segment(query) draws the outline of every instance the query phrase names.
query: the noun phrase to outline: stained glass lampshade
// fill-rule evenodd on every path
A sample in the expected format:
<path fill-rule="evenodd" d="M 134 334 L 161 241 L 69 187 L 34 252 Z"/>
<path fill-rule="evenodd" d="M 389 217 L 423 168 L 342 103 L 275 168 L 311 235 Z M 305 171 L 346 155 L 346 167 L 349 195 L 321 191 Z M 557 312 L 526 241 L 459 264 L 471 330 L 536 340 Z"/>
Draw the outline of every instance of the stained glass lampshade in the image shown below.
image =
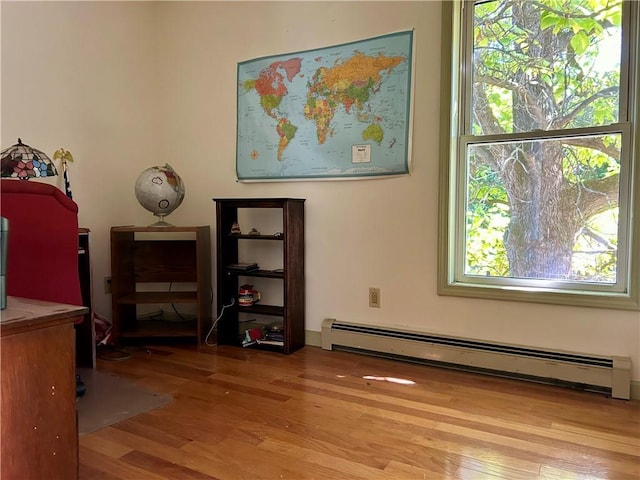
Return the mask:
<path fill-rule="evenodd" d="M 28 145 L 22 143 L 21 139 L 18 137 L 18 143 L 1 151 L 0 153 L 1 165 L 1 176 L 27 180 L 30 178 L 37 178 L 54 176 L 58 174 L 54 164 L 50 158 L 44 153 Z"/>

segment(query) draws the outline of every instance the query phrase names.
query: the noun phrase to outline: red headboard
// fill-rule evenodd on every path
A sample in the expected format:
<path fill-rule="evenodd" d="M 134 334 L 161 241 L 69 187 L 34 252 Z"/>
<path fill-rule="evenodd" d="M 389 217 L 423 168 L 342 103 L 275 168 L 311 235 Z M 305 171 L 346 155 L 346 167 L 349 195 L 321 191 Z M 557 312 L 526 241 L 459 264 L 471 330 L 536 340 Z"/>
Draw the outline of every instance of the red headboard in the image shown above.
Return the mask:
<path fill-rule="evenodd" d="M 0 206 L 1 215 L 9 221 L 8 240 L 7 273 L 6 279 L 8 295 L 51 301 L 75 305 L 82 305 L 82 301 L 78 268 L 78 205 L 53 185 L 23 180 L 2 179 L 0 186 L 1 201 Z"/>

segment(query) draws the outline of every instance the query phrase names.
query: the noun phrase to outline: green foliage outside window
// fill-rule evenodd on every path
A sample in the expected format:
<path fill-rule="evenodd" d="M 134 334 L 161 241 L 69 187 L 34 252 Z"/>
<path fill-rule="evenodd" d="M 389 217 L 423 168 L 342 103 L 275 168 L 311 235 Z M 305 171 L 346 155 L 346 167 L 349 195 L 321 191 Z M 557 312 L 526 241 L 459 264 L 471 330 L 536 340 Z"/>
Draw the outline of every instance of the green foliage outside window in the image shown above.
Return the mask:
<path fill-rule="evenodd" d="M 460 46 L 460 84 L 451 90 L 458 106 L 456 187 L 465 189 L 452 210 L 455 240 L 452 244 L 457 266 L 448 270 L 455 280 L 491 286 L 490 279 L 525 280 L 562 282 L 573 291 L 601 286 L 628 293 L 631 252 L 632 211 L 631 164 L 638 157 L 631 150 L 638 107 L 633 95 L 636 80 L 630 66 L 637 66 L 637 55 L 633 40 L 625 47 L 623 31 L 634 23 L 622 20 L 625 15 L 637 20 L 639 14 L 622 1 L 594 0 L 494 0 L 478 2 L 465 2 L 460 24 L 461 37 L 452 39 Z"/>

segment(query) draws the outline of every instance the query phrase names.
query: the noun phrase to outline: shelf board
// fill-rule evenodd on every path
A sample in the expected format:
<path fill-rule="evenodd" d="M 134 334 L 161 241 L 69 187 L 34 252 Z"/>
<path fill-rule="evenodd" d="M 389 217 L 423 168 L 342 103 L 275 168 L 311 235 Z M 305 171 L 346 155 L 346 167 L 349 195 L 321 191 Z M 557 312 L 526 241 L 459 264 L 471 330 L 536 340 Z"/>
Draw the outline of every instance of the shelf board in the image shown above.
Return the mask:
<path fill-rule="evenodd" d="M 260 270 L 242 271 L 227 269 L 227 276 L 237 276 L 256 277 L 273 278 L 277 278 L 284 279 L 284 272 L 274 272 L 270 270 Z"/>
<path fill-rule="evenodd" d="M 244 348 L 249 348 L 259 350 L 282 352 L 284 349 L 284 344 L 280 345 L 276 345 L 262 344 L 256 343 Z"/>
<path fill-rule="evenodd" d="M 165 321 L 157 320 L 153 321 L 149 320 L 139 320 L 126 325 L 128 327 L 120 332 L 120 337 L 127 338 L 156 337 L 197 337 L 197 321 Z"/>
<path fill-rule="evenodd" d="M 184 292 L 138 292 L 120 297 L 117 300 L 117 304 L 140 304 L 171 303 L 197 303 L 197 292 L 193 291 L 186 291 Z"/>
<path fill-rule="evenodd" d="M 263 315 L 274 316 L 284 316 L 284 307 L 280 306 L 267 305 L 261 304 L 255 304 L 251 306 L 240 306 L 238 305 L 237 309 L 239 313 L 250 313 Z"/>
<path fill-rule="evenodd" d="M 276 240 L 282 241 L 284 239 L 284 235 L 277 236 L 273 235 L 260 235 L 238 234 L 228 234 L 227 236 L 230 238 L 241 239 Z"/>
<path fill-rule="evenodd" d="M 212 198 L 215 202 L 224 204 L 233 208 L 282 208 L 287 203 L 295 203 L 304 204 L 305 199 L 297 198 L 280 197 L 278 198 Z"/>
<path fill-rule="evenodd" d="M 209 229 L 209 225 L 197 226 L 156 226 L 158 227 L 149 226 L 145 227 L 141 226 L 125 225 L 127 226 L 115 226 L 111 227 L 111 231 L 121 233 L 157 232 L 167 233 L 186 232 L 195 232 L 201 229 Z"/>

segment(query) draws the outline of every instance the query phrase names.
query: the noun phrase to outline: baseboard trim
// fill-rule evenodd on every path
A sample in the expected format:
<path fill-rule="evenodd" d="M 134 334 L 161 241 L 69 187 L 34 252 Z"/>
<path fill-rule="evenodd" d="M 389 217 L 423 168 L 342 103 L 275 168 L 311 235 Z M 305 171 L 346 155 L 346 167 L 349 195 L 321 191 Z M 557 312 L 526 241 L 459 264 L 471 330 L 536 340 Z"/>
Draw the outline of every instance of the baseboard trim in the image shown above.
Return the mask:
<path fill-rule="evenodd" d="M 317 331 L 305 330 L 305 344 L 311 346 L 322 347 L 322 335 L 321 331 Z"/>
<path fill-rule="evenodd" d="M 630 392 L 630 396 L 631 400 L 640 400 L 640 381 L 631 381 Z"/>

